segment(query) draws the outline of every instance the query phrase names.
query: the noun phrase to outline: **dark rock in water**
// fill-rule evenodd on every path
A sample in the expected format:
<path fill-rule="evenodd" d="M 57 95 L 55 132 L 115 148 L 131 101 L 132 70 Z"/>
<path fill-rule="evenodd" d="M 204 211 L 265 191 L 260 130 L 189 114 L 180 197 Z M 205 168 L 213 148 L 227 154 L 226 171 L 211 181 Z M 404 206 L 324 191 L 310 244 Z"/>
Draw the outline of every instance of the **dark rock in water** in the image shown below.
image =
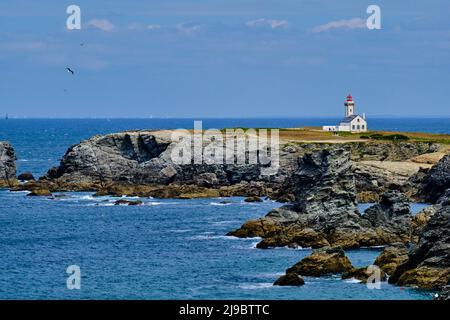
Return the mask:
<path fill-rule="evenodd" d="M 344 251 L 340 248 L 323 248 L 312 251 L 314 252 L 310 256 L 306 257 L 286 271 L 286 274 L 292 273 L 304 276 L 321 276 L 331 274 L 347 272 L 353 269 L 351 262 L 345 255 Z"/>
<path fill-rule="evenodd" d="M 389 279 L 389 283 L 405 286 L 416 286 L 427 289 L 442 288 L 450 283 L 450 206 L 448 205 L 440 208 L 430 219 L 427 225 L 421 233 L 419 243 L 409 252 L 407 261 L 397 267 Z"/>
<path fill-rule="evenodd" d="M 125 205 L 132 206 L 141 205 L 142 203 L 143 202 L 139 200 L 131 201 L 133 200 L 120 199 L 114 202 L 115 205 Z"/>
<path fill-rule="evenodd" d="M 435 165 L 434 165 L 424 177 L 422 185 L 419 191 L 420 194 L 423 199 L 428 202 L 434 203 L 444 194 L 446 190 L 450 188 L 450 155 L 446 155 Z"/>
<path fill-rule="evenodd" d="M 52 196 L 52 193 L 47 189 L 43 189 L 39 188 L 41 189 L 34 189 L 30 192 L 32 193 L 27 194 L 27 196 L 34 196 L 38 197 L 43 196 L 48 197 Z"/>
<path fill-rule="evenodd" d="M 35 179 L 32 173 L 30 172 L 26 172 L 19 174 L 19 176 L 17 178 L 18 180 L 23 181 L 28 181 L 35 180 Z"/>
<path fill-rule="evenodd" d="M 305 282 L 304 281 L 298 274 L 292 273 L 287 273 L 275 281 L 274 286 L 300 286 L 304 285 Z"/>
<path fill-rule="evenodd" d="M 247 197 L 244 201 L 249 203 L 256 202 L 263 202 L 263 201 L 260 197 L 256 196 L 249 196 L 251 197 Z"/>
<path fill-rule="evenodd" d="M 7 142 L 0 142 L 0 187 L 11 187 L 17 184 L 16 175 L 16 157 L 15 152 L 11 144 Z"/>
<path fill-rule="evenodd" d="M 342 278 L 343 280 L 348 279 L 355 279 L 359 280 L 363 283 L 367 283 L 369 279 L 370 278 L 376 276 L 377 271 L 379 273 L 378 276 L 379 276 L 378 281 L 385 281 L 387 278 L 386 273 L 381 269 L 376 266 L 371 268 L 367 267 L 357 268 L 352 268 L 351 270 L 347 271 L 342 274 Z"/>
<path fill-rule="evenodd" d="M 373 264 L 379 267 L 388 274 L 392 274 L 398 266 L 408 260 L 408 248 L 404 244 L 400 243 L 401 244 L 395 244 L 391 246 L 385 248 L 379 256 L 378 256 Z"/>

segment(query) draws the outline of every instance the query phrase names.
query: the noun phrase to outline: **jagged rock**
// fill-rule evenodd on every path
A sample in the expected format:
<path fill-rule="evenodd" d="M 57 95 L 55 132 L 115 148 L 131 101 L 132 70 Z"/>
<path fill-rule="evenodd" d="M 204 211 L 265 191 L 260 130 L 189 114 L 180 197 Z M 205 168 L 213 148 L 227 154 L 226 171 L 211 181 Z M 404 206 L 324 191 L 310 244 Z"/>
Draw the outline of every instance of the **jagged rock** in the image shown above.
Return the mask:
<path fill-rule="evenodd" d="M 251 197 L 247 197 L 244 201 L 249 203 L 256 202 L 263 202 L 263 201 L 260 197 L 256 196 L 249 196 Z"/>
<path fill-rule="evenodd" d="M 15 152 L 11 144 L 7 142 L 0 142 L 0 187 L 11 187 L 17 184 L 16 175 L 16 157 Z"/>
<path fill-rule="evenodd" d="M 420 196 L 426 201 L 429 202 L 434 203 L 443 195 L 446 190 L 450 188 L 450 155 L 446 155 L 435 165 L 428 172 L 423 179 L 422 185 L 419 191 Z"/>
<path fill-rule="evenodd" d="M 342 278 L 343 280 L 348 279 L 355 279 L 359 280 L 363 283 L 367 283 L 368 279 L 373 276 L 374 276 L 375 272 L 368 267 L 363 267 L 361 268 L 352 268 L 351 270 L 347 271 L 342 274 Z M 379 281 L 385 281 L 387 278 L 386 274 L 380 267 L 379 274 Z"/>
<path fill-rule="evenodd" d="M 385 248 L 379 256 L 378 256 L 373 264 L 379 267 L 387 274 L 392 274 L 398 266 L 408 260 L 408 250 L 405 245 L 400 243 L 401 244 L 395 244 L 391 246 Z"/>
<path fill-rule="evenodd" d="M 275 281 L 274 286 L 300 286 L 304 285 L 305 282 L 304 281 L 298 274 L 292 273 L 287 273 Z"/>
<path fill-rule="evenodd" d="M 28 181 L 35 180 L 35 179 L 32 173 L 30 172 L 26 172 L 19 174 L 17 178 L 18 180 L 23 181 Z"/>
<path fill-rule="evenodd" d="M 141 205 L 142 203 L 142 201 L 138 200 L 134 200 L 118 199 L 120 200 L 115 201 L 114 205 L 123 205 L 134 206 Z"/>
<path fill-rule="evenodd" d="M 423 228 L 426 226 L 432 215 L 434 215 L 441 207 L 441 205 L 437 204 L 435 205 L 431 205 L 423 209 L 415 215 L 413 216 L 412 221 L 413 230 L 413 234 L 415 238 L 418 238 L 422 232 Z"/>
<path fill-rule="evenodd" d="M 321 276 L 329 274 L 341 273 L 352 270 L 352 265 L 349 259 L 345 255 L 344 251 L 340 248 L 321 248 L 313 251 L 311 255 L 306 257 L 296 264 L 286 270 L 286 274 L 292 273 L 304 276 Z"/>
<path fill-rule="evenodd" d="M 384 194 L 380 203 L 373 210 L 373 214 L 360 215 L 356 203 L 356 191 L 354 177 L 352 173 L 348 150 L 342 149 L 323 150 L 313 154 L 306 154 L 299 162 L 299 168 L 293 175 L 291 180 L 285 187 L 296 196 L 293 204 L 274 209 L 261 219 L 249 221 L 239 229 L 228 234 L 240 237 L 260 237 L 264 238 L 256 247 L 261 248 L 266 248 L 278 246 L 303 247 L 319 248 L 325 246 L 339 246 L 345 248 L 356 248 L 362 246 L 383 245 L 398 242 L 411 242 L 412 225 L 408 199 L 398 191 L 389 191 Z"/>
<path fill-rule="evenodd" d="M 430 219 L 427 225 L 423 230 L 420 237 L 419 243 L 409 252 L 407 261 L 396 268 L 396 269 L 389 279 L 389 282 L 394 284 L 416 286 L 427 289 L 439 288 L 449 284 L 450 278 L 450 206 L 446 205 L 441 207 Z"/>

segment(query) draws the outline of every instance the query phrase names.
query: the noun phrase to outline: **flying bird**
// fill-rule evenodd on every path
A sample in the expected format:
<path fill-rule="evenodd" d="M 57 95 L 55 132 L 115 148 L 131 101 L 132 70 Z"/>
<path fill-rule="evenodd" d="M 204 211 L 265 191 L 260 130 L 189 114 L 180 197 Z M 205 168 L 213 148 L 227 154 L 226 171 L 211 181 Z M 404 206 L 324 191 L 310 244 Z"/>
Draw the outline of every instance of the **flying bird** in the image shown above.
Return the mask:
<path fill-rule="evenodd" d="M 73 76 L 74 72 L 71 68 L 67 67 L 66 66 L 66 70 L 72 74 Z"/>

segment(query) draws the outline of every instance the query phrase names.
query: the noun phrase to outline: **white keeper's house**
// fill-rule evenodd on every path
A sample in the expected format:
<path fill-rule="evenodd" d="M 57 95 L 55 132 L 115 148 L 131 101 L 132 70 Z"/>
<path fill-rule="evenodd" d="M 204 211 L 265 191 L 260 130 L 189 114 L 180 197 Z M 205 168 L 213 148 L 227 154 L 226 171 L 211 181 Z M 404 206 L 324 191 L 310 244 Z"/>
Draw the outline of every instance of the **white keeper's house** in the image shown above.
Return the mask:
<path fill-rule="evenodd" d="M 355 101 L 354 103 L 353 98 L 349 93 L 344 104 L 345 108 L 345 117 L 338 125 L 332 126 L 323 126 L 323 131 L 336 132 L 350 132 L 355 133 L 368 131 L 367 122 L 365 118 L 365 114 L 361 115 L 355 114 Z"/>

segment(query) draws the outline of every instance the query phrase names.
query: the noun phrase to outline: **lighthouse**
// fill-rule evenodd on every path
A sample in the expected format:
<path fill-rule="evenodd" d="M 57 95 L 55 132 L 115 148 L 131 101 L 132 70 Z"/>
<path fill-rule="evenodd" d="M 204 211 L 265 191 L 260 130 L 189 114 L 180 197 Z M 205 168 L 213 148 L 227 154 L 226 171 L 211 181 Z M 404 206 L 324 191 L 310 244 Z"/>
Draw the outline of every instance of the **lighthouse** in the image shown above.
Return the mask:
<path fill-rule="evenodd" d="M 345 118 L 349 117 L 350 116 L 354 115 L 354 111 L 355 103 L 351 94 L 349 94 L 346 98 L 346 100 L 344 104 L 345 108 Z"/>
<path fill-rule="evenodd" d="M 342 132 L 350 132 L 354 133 L 363 132 L 368 132 L 367 121 L 364 113 L 362 116 L 355 113 L 355 103 L 351 94 L 346 97 L 344 104 L 345 110 L 345 116 L 343 120 L 337 125 L 333 126 L 323 126 L 323 131 Z"/>

